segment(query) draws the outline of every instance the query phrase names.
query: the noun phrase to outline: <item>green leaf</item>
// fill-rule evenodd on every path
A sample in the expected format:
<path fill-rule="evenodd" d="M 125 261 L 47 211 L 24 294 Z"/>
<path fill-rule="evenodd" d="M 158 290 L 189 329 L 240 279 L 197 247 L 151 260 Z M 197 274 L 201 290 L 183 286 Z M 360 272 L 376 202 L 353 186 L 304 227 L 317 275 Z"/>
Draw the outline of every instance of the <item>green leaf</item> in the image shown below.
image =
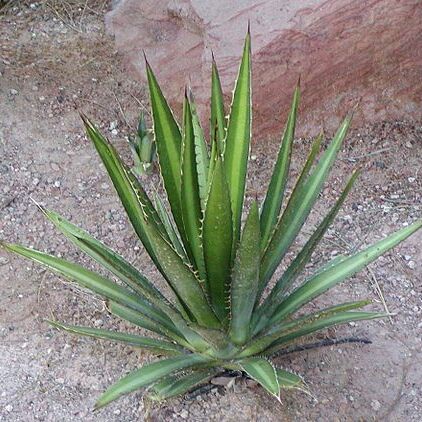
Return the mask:
<path fill-rule="evenodd" d="M 288 178 L 288 174 L 291 160 L 292 145 L 294 138 L 297 112 L 299 103 L 300 93 L 299 82 L 294 93 L 291 108 L 282 138 L 281 146 L 264 202 L 262 208 L 260 221 L 262 234 L 261 241 L 262 248 L 264 249 L 268 242 L 276 224 L 280 211 Z"/>
<path fill-rule="evenodd" d="M 144 276 L 125 259 L 81 229 L 74 225 L 57 213 L 47 209 L 38 204 L 37 205 L 43 213 L 61 232 L 79 248 L 115 275 L 137 293 L 144 297 L 163 311 L 168 312 L 169 303 L 157 288 Z"/>
<path fill-rule="evenodd" d="M 278 380 L 276 371 L 273 365 L 266 359 L 257 357 L 252 358 L 244 359 L 238 362 L 244 372 L 245 372 L 253 379 L 263 386 L 268 392 L 274 396 L 279 400 L 280 388 Z"/>
<path fill-rule="evenodd" d="M 253 202 L 248 217 L 246 221 L 235 261 L 232 275 L 231 290 L 231 315 L 229 335 L 233 342 L 240 345 L 245 343 L 248 339 L 250 335 L 250 322 L 252 313 L 255 303 L 259 280 L 260 248 L 260 235 L 259 214 L 257 202 Z"/>
<path fill-rule="evenodd" d="M 155 382 L 172 374 L 173 373 L 210 362 L 208 359 L 200 355 L 190 354 L 166 359 L 146 365 L 124 377 L 106 390 L 96 403 L 95 409 L 101 408 L 120 397 L 143 387 L 149 386 Z"/>
<path fill-rule="evenodd" d="M 207 286 L 213 308 L 221 321 L 225 321 L 227 314 L 228 284 L 230 273 L 232 242 L 233 242 L 232 231 L 232 216 L 230 202 L 229 192 L 224 172 L 224 167 L 220 157 L 215 166 L 214 172 L 206 207 L 203 225 L 203 244 L 208 286 Z"/>
<path fill-rule="evenodd" d="M 286 370 L 282 369 L 276 368 L 276 372 L 279 385 L 281 389 L 297 389 L 306 391 L 306 387 L 304 381 L 300 376 Z"/>
<path fill-rule="evenodd" d="M 251 52 L 250 33 L 248 31 L 245 41 L 242 59 L 234 92 L 233 97 L 228 125 L 224 156 L 224 160 L 232 207 L 233 221 L 233 238 L 236 243 L 240 235 L 240 229 L 246 179 L 248 157 L 249 153 L 251 133 Z"/>
<path fill-rule="evenodd" d="M 220 325 L 216 317 L 208 303 L 207 299 L 201 286 L 201 282 L 174 249 L 160 234 L 154 226 L 148 225 L 148 232 L 155 255 L 157 256 L 168 281 L 178 296 L 192 313 L 199 325 L 211 328 L 218 328 Z"/>
<path fill-rule="evenodd" d="M 124 343 L 136 347 L 151 349 L 159 353 L 172 354 L 180 354 L 184 349 L 177 345 L 164 341 L 132 334 L 88 327 L 84 327 L 64 324 L 54 321 L 48 321 L 49 324 L 56 328 L 73 334 L 114 341 Z"/>
<path fill-rule="evenodd" d="M 218 369 L 207 369 L 203 370 L 196 370 L 189 373 L 176 376 L 168 376 L 152 386 L 149 396 L 152 400 L 162 401 L 172 397 L 185 394 L 191 391 L 198 386 L 207 382 L 218 373 Z"/>
<path fill-rule="evenodd" d="M 153 319 L 147 314 L 130 308 L 112 300 L 109 300 L 107 304 L 108 309 L 112 314 L 133 324 L 150 331 L 173 340 L 182 345 L 189 348 L 187 343 L 178 330 L 174 327 L 170 327 L 159 323 Z"/>
<path fill-rule="evenodd" d="M 182 137 L 177 123 L 174 118 L 171 110 L 166 101 L 158 84 L 155 75 L 147 61 L 146 66 L 154 128 L 155 140 L 156 141 L 160 170 L 164 183 L 175 222 L 182 237 L 184 237 L 183 230 L 183 224 L 181 206 L 181 151 Z"/>
<path fill-rule="evenodd" d="M 87 288 L 105 298 L 115 301 L 149 316 L 155 321 L 171 329 L 175 328 L 173 324 L 169 318 L 140 296 L 131 292 L 125 288 L 97 274 L 78 265 L 56 257 L 28 248 L 23 247 L 15 244 L 4 244 L 3 245 L 6 249 L 47 267 L 54 272 L 63 276 L 66 278 L 76 282 L 81 286 Z"/>
<path fill-rule="evenodd" d="M 330 211 L 319 225 L 302 249 L 277 282 L 262 306 L 263 311 L 266 315 L 270 315 L 274 310 L 274 306 L 277 306 L 283 295 L 291 286 L 310 259 L 316 247 L 333 221 L 348 195 L 360 173 L 359 171 L 355 171 L 349 180 L 340 196 Z"/>
<path fill-rule="evenodd" d="M 211 145 L 214 145 L 214 141 L 218 144 L 220 153 L 224 153 L 226 132 L 226 121 L 224 107 L 224 102 L 220 79 L 216 63 L 213 54 L 212 61 L 212 71 L 211 94 L 211 109 L 210 132 Z"/>
<path fill-rule="evenodd" d="M 196 109 L 192 94 L 190 93 L 188 101 L 190 106 L 190 110 L 194 139 L 194 144 L 195 158 L 192 163 L 196 165 L 196 169 L 201 207 L 201 210 L 204 211 L 208 192 L 208 183 L 209 159 L 207 147 L 203 132 Z"/>
<path fill-rule="evenodd" d="M 187 247 L 193 258 L 192 263 L 198 272 L 201 279 L 205 280 L 206 276 L 201 237 L 201 223 L 202 215 L 200 197 L 200 190 L 198 182 L 199 176 L 199 167 L 202 167 L 197 161 L 194 130 L 191 109 L 191 105 L 186 97 L 184 107 L 184 125 L 182 161 L 182 212 L 185 231 L 188 242 Z M 206 184 L 206 180 L 201 181 Z"/>
<path fill-rule="evenodd" d="M 327 290 L 355 273 L 404 240 L 413 233 L 422 227 L 422 221 L 420 221 L 402 229 L 358 253 L 346 259 L 333 267 L 330 267 L 311 278 L 298 288 L 279 305 L 274 315 L 271 319 L 272 324 L 287 317 L 302 306 L 323 293 Z"/>
<path fill-rule="evenodd" d="M 156 193 L 154 197 L 155 206 L 157 210 L 157 214 L 158 214 L 164 226 L 171 243 L 176 250 L 183 258 L 187 259 L 186 253 L 183 246 L 176 229 L 175 228 L 170 216 L 167 211 L 164 203 L 160 196 Z"/>
<path fill-rule="evenodd" d="M 263 255 L 261 270 L 261 291 L 266 286 L 272 275 L 301 229 L 313 206 L 316 201 L 321 190 L 324 182 L 346 135 L 351 120 L 351 116 L 347 116 L 343 121 L 330 145 L 323 155 L 315 169 L 312 173 L 295 193 L 291 197 L 282 216 L 277 225 L 273 235 Z"/>
<path fill-rule="evenodd" d="M 321 319 L 333 316 L 337 314 L 356 309 L 361 308 L 372 302 L 368 300 L 363 300 L 365 301 L 348 302 L 325 308 L 309 314 L 306 314 L 298 318 L 291 321 L 283 321 L 270 325 L 264 333 L 256 338 L 241 352 L 240 356 L 248 356 L 265 353 L 269 355 L 271 354 L 265 350 L 279 340 L 281 337 L 285 337 L 292 333 L 308 326 Z"/>
<path fill-rule="evenodd" d="M 124 164 L 120 159 L 115 149 L 101 134 L 97 129 L 86 117 L 82 115 L 88 136 L 92 141 L 103 162 L 124 207 L 131 223 L 136 233 L 142 242 L 148 253 L 154 261 L 159 269 L 161 269 L 152 249 L 147 235 L 145 229 L 145 223 L 148 218 L 151 224 L 157 225 L 157 215 L 153 212 L 153 207 L 137 180 L 128 170 Z M 163 229 L 160 225 L 156 228 L 163 233 Z"/>
<path fill-rule="evenodd" d="M 387 317 L 389 315 L 385 313 L 369 312 L 342 312 L 323 318 L 317 320 L 317 321 L 305 325 L 301 328 L 286 335 L 282 336 L 271 345 L 271 347 L 262 352 L 266 355 L 272 355 L 290 343 L 301 337 L 308 335 L 314 332 L 322 330 L 332 326 L 362 320 L 368 320 Z"/>

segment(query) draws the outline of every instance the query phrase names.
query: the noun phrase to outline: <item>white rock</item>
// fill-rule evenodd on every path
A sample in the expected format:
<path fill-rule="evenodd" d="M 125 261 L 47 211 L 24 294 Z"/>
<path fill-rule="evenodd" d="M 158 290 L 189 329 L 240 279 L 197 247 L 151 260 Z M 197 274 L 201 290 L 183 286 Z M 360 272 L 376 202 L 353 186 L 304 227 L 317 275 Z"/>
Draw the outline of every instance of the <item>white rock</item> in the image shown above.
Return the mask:
<path fill-rule="evenodd" d="M 372 400 L 371 402 L 371 406 L 374 411 L 376 411 L 380 410 L 381 406 L 381 403 L 377 400 Z"/>

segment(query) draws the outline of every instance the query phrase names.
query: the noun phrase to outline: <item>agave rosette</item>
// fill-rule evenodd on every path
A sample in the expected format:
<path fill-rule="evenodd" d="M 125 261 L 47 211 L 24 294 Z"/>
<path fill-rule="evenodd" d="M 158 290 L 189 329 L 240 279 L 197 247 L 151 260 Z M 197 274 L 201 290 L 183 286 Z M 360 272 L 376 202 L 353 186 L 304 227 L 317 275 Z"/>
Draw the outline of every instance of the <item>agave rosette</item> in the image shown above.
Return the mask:
<path fill-rule="evenodd" d="M 41 264 L 105 298 L 111 313 L 153 334 L 149 336 L 50 322 L 53 326 L 72 333 L 125 343 L 135 347 L 147 348 L 165 357 L 139 368 L 108 388 L 95 404 L 98 409 L 121 396 L 147 386 L 152 397 L 163 399 L 182 394 L 207 381 L 222 370 L 240 370 L 255 380 L 276 398 L 283 388 L 305 389 L 300 376 L 274 366 L 270 357 L 307 335 L 337 324 L 384 317 L 385 313 L 360 310 L 370 301 L 346 302 L 308 314 L 297 315 L 301 308 L 353 274 L 408 237 L 422 226 L 420 221 L 406 227 L 356 254 L 333 259 L 299 285 L 295 283 L 347 196 L 359 173 L 354 172 L 334 205 L 278 280 L 270 284 L 272 276 L 296 238 L 316 201 L 349 128 L 351 116 L 345 118 L 328 146 L 318 159 L 322 136 L 315 139 L 306 162 L 290 196 L 285 198 L 300 92 L 296 87 L 278 155 L 266 195 L 261 207 L 253 200 L 243 227 L 241 223 L 251 136 L 251 60 L 250 37 L 248 32 L 229 115 L 226 120 L 222 91 L 215 61 L 212 66 L 210 145 L 206 142 L 192 95 L 186 90 L 183 107 L 183 121 L 180 129 L 163 95 L 151 68 L 146 64 L 155 139 L 160 167 L 170 212 L 161 198 L 157 197 L 154 203 L 112 145 L 84 115 L 86 130 L 101 158 L 137 235 L 157 268 L 167 282 L 168 292 L 161 291 L 137 269 L 107 246 L 54 212 L 41 207 L 42 211 L 69 240 L 121 280 L 120 284 L 76 264 L 32 249 L 4 242 L 5 248 Z"/>

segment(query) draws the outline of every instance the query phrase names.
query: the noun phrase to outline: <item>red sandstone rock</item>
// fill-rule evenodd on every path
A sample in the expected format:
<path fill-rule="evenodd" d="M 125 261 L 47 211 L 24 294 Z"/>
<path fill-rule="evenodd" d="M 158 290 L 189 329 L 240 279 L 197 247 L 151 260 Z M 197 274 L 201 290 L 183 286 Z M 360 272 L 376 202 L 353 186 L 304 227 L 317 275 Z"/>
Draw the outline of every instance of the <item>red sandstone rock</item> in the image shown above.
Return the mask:
<path fill-rule="evenodd" d="M 185 83 L 192 86 L 203 115 L 209 97 L 211 48 L 215 54 L 228 104 L 237 70 L 248 19 L 251 23 L 253 60 L 254 130 L 256 137 L 273 136 L 281 131 L 295 83 L 300 73 L 302 82 L 302 98 L 300 124 L 301 134 L 313 134 L 322 127 L 332 132 L 345 112 L 360 100 L 355 125 L 387 119 L 422 119 L 422 6 L 419 0 L 300 0 L 244 0 L 233 2 L 222 0 L 205 1 L 201 0 L 122 0 L 106 17 L 108 30 L 114 34 L 118 50 L 123 54 L 129 70 L 138 78 L 144 78 L 143 50 L 144 49 L 165 93 L 172 104 L 179 104 Z"/>

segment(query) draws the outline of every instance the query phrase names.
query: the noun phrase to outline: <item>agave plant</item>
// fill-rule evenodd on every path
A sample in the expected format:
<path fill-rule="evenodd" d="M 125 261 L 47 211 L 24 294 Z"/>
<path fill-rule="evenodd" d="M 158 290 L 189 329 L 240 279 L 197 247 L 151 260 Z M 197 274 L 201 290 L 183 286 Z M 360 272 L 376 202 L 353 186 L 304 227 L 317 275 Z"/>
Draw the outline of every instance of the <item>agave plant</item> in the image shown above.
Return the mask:
<path fill-rule="evenodd" d="M 139 120 L 136 134 L 129 137 L 129 145 L 132 152 L 134 163 L 132 170 L 137 176 L 141 176 L 145 174 L 149 174 L 152 170 L 153 163 L 156 155 L 156 148 L 155 143 L 147 129 L 144 113 L 141 113 Z"/>
<path fill-rule="evenodd" d="M 71 333 L 120 342 L 154 351 L 163 358 L 135 370 L 107 389 L 95 404 L 98 409 L 121 396 L 146 386 L 153 397 L 163 399 L 182 394 L 207 381 L 221 371 L 242 371 L 278 399 L 283 388 L 305 388 L 302 377 L 273 365 L 271 357 L 309 334 L 337 324 L 384 317 L 385 313 L 360 310 L 370 301 L 357 301 L 338 304 L 310 313 L 300 312 L 303 307 L 408 237 L 422 226 L 422 220 L 410 225 L 356 254 L 334 258 L 298 285 L 297 280 L 356 180 L 359 172 L 354 172 L 334 205 L 281 276 L 272 282 L 272 276 L 298 235 L 320 192 L 348 130 L 352 116 L 345 117 L 329 145 L 317 161 L 322 135 L 316 138 L 291 194 L 287 199 L 286 189 L 300 93 L 296 87 L 274 170 L 261 208 L 254 200 L 242 225 L 246 177 L 251 135 L 251 62 L 250 36 L 248 32 L 245 43 L 229 116 L 226 121 L 221 85 L 215 61 L 212 66 L 210 145 L 205 140 L 192 95 L 187 90 L 184 98 L 182 130 L 178 125 L 162 93 L 150 65 L 146 65 L 155 137 L 161 174 L 170 210 L 162 199 L 157 198 L 154 205 L 139 181 L 91 121 L 83 115 L 86 130 L 101 158 L 137 235 L 168 286 L 168 291 L 161 291 L 137 269 L 107 246 L 53 211 L 40 207 L 43 212 L 68 239 L 121 280 L 119 284 L 78 265 L 47 254 L 14 244 L 2 244 L 6 249 L 37 262 L 105 298 L 110 313 L 154 334 L 150 336 L 69 325 L 53 321 L 52 325 Z"/>

